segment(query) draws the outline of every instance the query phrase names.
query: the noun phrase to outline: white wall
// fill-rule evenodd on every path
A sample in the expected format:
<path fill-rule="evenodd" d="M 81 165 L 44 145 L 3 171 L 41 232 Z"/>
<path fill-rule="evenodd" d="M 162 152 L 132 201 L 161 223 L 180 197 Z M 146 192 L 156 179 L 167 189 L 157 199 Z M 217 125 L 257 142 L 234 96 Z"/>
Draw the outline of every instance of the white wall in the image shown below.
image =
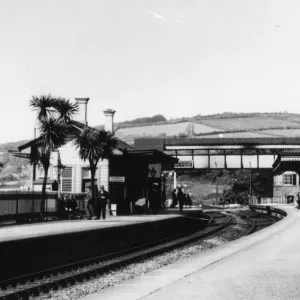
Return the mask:
<path fill-rule="evenodd" d="M 70 141 L 58 149 L 60 154 L 61 159 L 61 163 L 66 166 L 73 168 L 72 179 L 72 192 L 82 192 L 82 168 L 89 167 L 88 161 L 84 161 L 79 158 L 79 151 L 74 145 L 73 141 Z M 98 166 L 98 173 L 97 182 L 99 186 L 104 185 L 107 191 L 109 187 L 109 163 L 107 159 L 103 161 L 99 161 Z M 48 177 L 51 179 L 57 180 L 57 168 L 53 167 L 57 165 L 58 156 L 57 152 L 53 152 L 51 158 L 51 162 L 50 160 L 51 165 L 49 169 Z"/>

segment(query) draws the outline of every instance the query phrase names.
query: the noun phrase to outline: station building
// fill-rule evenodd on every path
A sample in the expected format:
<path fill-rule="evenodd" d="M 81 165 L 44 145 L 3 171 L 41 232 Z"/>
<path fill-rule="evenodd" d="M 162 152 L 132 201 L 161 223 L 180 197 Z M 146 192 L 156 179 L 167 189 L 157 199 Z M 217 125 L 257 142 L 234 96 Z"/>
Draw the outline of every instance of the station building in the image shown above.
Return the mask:
<path fill-rule="evenodd" d="M 97 186 L 104 185 L 105 189 L 110 193 L 112 208 L 116 214 L 128 214 L 131 210 L 131 204 L 141 198 L 148 198 L 154 183 L 157 185 L 161 192 L 163 187 L 161 183 L 161 175 L 163 171 L 172 169 L 173 164 L 179 160 L 157 150 L 136 150 L 131 146 L 119 139 L 118 138 L 117 148 L 114 152 L 113 157 L 109 160 L 99 161 L 95 177 L 95 182 Z M 51 163 L 48 174 L 47 185 L 48 190 L 58 189 L 62 193 L 82 194 L 91 181 L 91 175 L 88 162 L 80 159 L 79 152 L 74 143 L 75 137 L 88 125 L 87 118 L 87 110 L 89 98 L 75 98 L 79 106 L 79 112 L 75 119 L 71 121 L 69 130 L 65 144 L 54 151 L 51 156 Z M 30 158 L 36 156 L 38 138 L 37 138 L 19 147 L 19 152 L 10 153 L 11 155 Z M 41 191 L 44 174 L 43 168 L 38 165 L 33 165 L 32 174 L 32 190 L 37 191 Z M 115 111 L 111 109 L 104 110 L 105 120 L 104 128 L 99 128 L 110 132 L 114 131 L 114 124 L 113 119 Z"/>

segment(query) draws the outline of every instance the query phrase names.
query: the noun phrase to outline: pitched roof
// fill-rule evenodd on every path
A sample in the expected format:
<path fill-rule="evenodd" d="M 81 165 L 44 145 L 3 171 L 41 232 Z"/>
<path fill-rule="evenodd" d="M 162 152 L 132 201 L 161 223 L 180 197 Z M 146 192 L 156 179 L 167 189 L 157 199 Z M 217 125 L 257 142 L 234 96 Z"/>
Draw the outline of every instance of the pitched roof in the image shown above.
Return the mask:
<path fill-rule="evenodd" d="M 290 150 L 285 150 L 280 152 L 277 157 L 274 163 L 273 164 L 273 171 L 275 174 L 288 170 L 300 171 L 300 149 L 288 149 Z"/>
<path fill-rule="evenodd" d="M 71 127 L 80 131 L 84 129 L 86 127 L 100 131 L 101 129 L 100 128 L 98 129 L 91 127 L 80 122 L 73 120 L 72 120 L 68 123 L 70 123 Z M 40 138 L 36 138 L 36 139 L 30 141 L 25 144 L 18 147 L 19 151 L 21 151 L 32 146 L 37 144 L 39 142 Z M 117 148 L 121 150 L 128 149 L 133 149 L 133 147 L 123 141 L 118 139 L 117 142 Z"/>
<path fill-rule="evenodd" d="M 158 150 L 154 149 L 146 150 L 137 150 L 133 149 L 131 150 L 127 150 L 123 153 L 134 159 L 143 159 L 162 162 L 167 161 L 173 163 L 177 163 L 178 161 L 178 159 L 162 152 Z"/>

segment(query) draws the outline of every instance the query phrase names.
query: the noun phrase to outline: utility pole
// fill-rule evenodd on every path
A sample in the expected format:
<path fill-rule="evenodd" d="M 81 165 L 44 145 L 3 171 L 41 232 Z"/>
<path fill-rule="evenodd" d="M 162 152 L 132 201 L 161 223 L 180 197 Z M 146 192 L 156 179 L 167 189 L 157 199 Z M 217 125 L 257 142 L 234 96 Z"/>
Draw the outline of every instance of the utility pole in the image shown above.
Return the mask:
<path fill-rule="evenodd" d="M 216 195 L 217 205 L 219 203 L 218 198 L 218 168 L 217 163 L 215 160 L 216 172 Z"/>
<path fill-rule="evenodd" d="M 177 181 L 176 172 L 175 170 L 173 174 L 174 178 L 174 183 L 173 184 L 175 190 L 177 186 Z"/>
<path fill-rule="evenodd" d="M 251 171 L 252 166 L 250 161 L 249 160 L 250 170 L 250 179 L 249 186 L 250 184 L 249 189 L 250 199 L 252 199 L 252 169 Z"/>

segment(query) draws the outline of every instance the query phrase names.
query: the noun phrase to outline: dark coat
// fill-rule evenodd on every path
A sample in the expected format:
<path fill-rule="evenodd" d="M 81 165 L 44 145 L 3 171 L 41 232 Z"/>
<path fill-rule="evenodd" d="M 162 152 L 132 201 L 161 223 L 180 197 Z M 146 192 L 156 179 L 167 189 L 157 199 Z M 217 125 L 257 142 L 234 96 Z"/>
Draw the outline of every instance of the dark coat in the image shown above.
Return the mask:
<path fill-rule="evenodd" d="M 177 194 L 177 199 L 179 203 L 180 204 L 184 204 L 186 197 L 185 199 L 185 194 L 181 191 L 183 190 L 179 190 Z"/>
<path fill-rule="evenodd" d="M 99 205 L 104 205 L 108 204 L 109 196 L 108 192 L 104 190 L 102 191 L 101 189 L 98 193 L 98 199 Z"/>

